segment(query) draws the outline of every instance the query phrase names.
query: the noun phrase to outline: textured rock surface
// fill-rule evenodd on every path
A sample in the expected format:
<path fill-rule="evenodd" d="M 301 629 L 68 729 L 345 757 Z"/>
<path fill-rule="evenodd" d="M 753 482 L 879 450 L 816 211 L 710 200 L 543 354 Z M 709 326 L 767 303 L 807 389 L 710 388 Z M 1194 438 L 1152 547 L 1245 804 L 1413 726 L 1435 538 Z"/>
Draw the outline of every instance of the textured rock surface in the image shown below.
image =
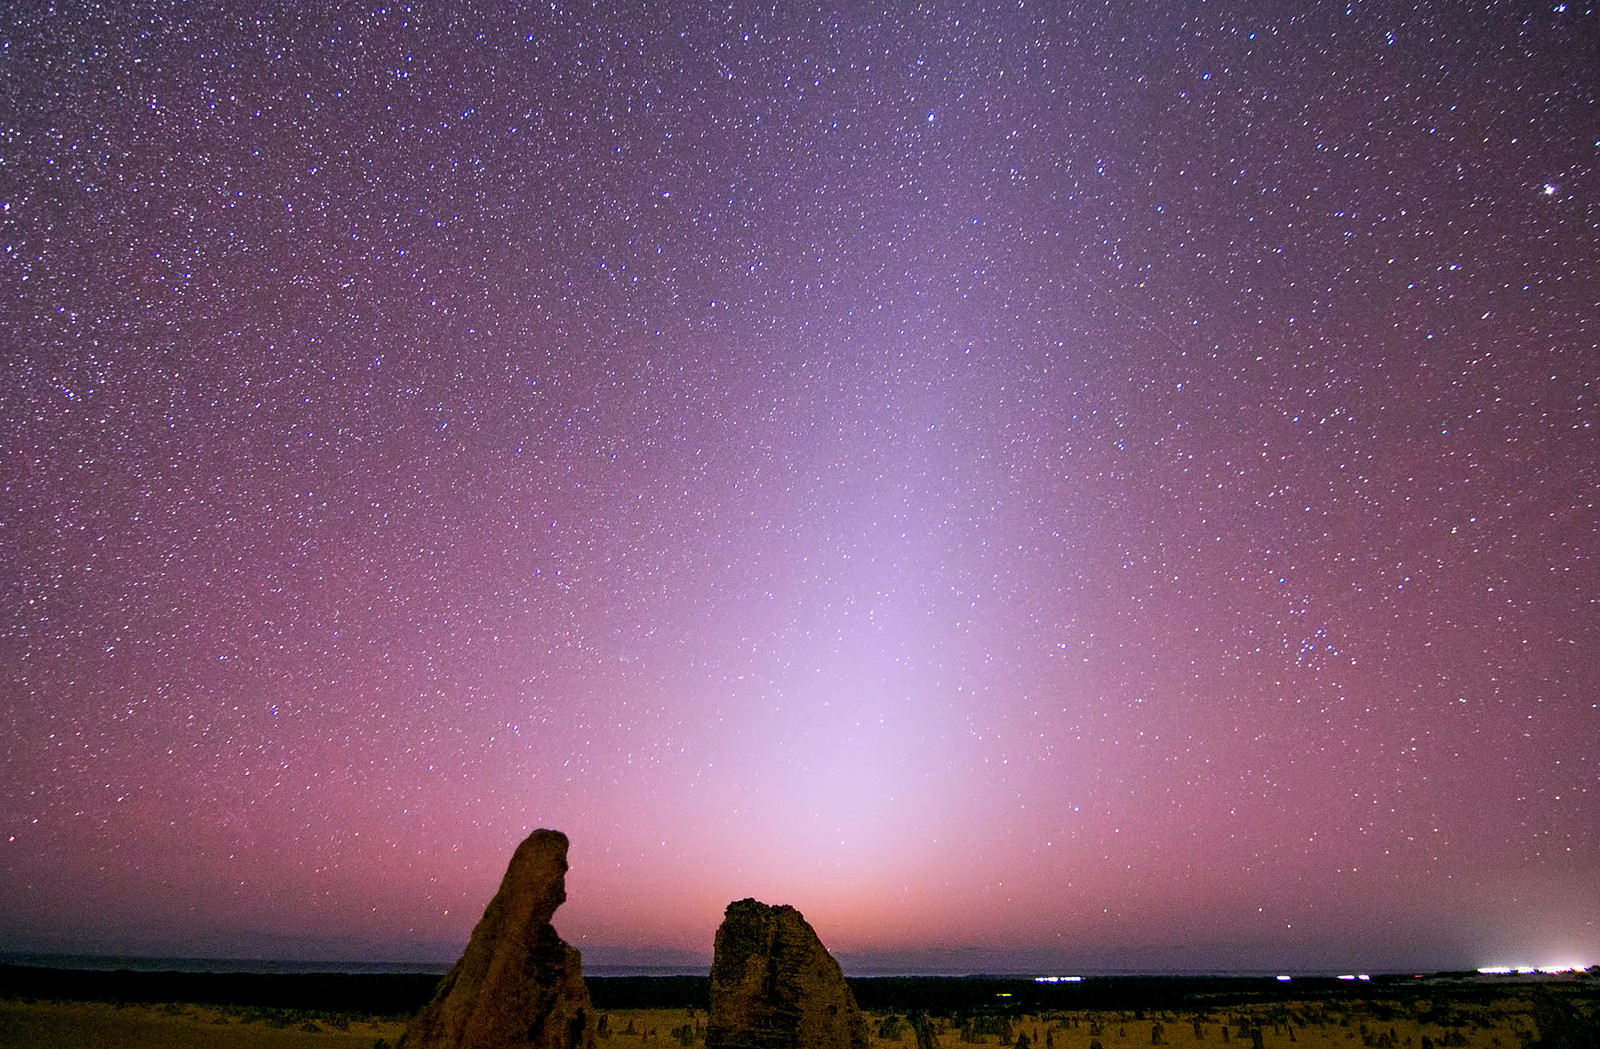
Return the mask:
<path fill-rule="evenodd" d="M 867 1029 L 840 969 L 801 914 L 791 906 L 768 906 L 750 898 L 730 904 L 716 936 L 711 981 L 711 999 L 706 1038 L 707 1049 L 862 1049 L 868 1044 Z"/>
<path fill-rule="evenodd" d="M 564 943 L 549 923 L 554 912 L 565 899 L 568 839 L 558 831 L 537 830 L 518 846 L 500 888 L 477 925 L 464 954 L 441 983 L 432 1001 L 411 1021 L 400 1044 L 406 1049 L 498 1049 L 515 1046 L 542 1049 L 595 1049 L 593 1012 L 582 976 L 580 952 Z"/>

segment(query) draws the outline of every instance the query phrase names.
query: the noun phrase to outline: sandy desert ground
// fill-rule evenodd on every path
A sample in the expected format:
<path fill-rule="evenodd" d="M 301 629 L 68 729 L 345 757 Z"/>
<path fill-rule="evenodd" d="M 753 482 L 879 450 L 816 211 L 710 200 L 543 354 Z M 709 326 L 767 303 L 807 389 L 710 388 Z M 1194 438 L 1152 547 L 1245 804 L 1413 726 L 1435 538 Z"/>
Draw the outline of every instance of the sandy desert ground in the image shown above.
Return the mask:
<path fill-rule="evenodd" d="M 975 1045 L 1037 1049 L 1129 1049 L 1161 1046 L 1189 1049 L 1525 1049 L 1537 1040 L 1536 1014 L 1549 1019 L 1548 1008 L 1539 1013 L 1531 996 L 1509 994 L 1484 1002 L 1362 1000 L 1237 1005 L 1202 1011 L 1059 1012 L 1010 1018 L 997 1015 L 931 1019 L 939 1049 L 961 1049 Z M 383 1049 L 398 1040 L 404 1022 L 394 1018 L 341 1016 L 278 1010 L 187 1005 L 118 1005 L 101 1003 L 0 1000 L 0 1047 L 127 1049 L 150 1047 L 248 1049 Z M 703 1044 L 704 1010 L 613 1010 L 602 1014 L 601 1049 L 680 1049 Z M 915 1049 L 915 1035 L 904 1017 L 869 1014 L 875 1049 Z M 1592 999 L 1573 999 L 1565 1015 L 1594 1028 Z"/>
<path fill-rule="evenodd" d="M 202 1049 L 371 1049 L 379 1038 L 392 1045 L 404 1028 L 403 1021 L 384 1018 L 339 1018 L 279 1010 L 239 1009 L 188 1004 L 124 1005 L 94 1002 L 21 1001 L 0 999 L 0 1047 L 37 1047 L 47 1049 Z"/>

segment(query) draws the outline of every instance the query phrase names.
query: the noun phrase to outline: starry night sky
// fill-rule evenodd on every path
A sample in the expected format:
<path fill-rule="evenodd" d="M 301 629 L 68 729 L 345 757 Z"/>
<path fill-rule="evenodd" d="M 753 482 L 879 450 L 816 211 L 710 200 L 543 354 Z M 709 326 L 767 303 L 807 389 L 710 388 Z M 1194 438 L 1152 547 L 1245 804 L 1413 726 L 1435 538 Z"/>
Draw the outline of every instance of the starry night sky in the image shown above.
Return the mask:
<path fill-rule="evenodd" d="M 848 967 L 1410 968 L 1600 960 L 1600 10 L 1582 3 L 630 4 L 209 4 L 22 1 L 0 12 L 0 947 L 78 951 L 452 960 L 528 830 L 555 826 L 572 836 L 570 896 L 555 925 L 592 963 L 706 959 L 724 905 L 745 895 L 799 906 Z"/>

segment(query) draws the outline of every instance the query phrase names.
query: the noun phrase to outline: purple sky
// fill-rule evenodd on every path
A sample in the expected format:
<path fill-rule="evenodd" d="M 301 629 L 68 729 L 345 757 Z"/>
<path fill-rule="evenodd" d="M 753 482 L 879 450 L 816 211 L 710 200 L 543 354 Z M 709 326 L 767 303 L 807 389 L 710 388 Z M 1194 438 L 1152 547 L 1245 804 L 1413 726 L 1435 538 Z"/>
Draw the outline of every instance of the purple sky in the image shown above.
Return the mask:
<path fill-rule="evenodd" d="M 745 895 L 799 906 L 848 966 L 926 964 L 955 968 L 1400 968 L 1600 960 L 1600 453 L 1600 13 L 1590 4 L 1171 4 L 749 5 L 388 4 L 81 4 L 37 1 L 0 9 L 0 948 L 351 958 L 454 957 L 527 831 L 555 826 L 572 836 L 570 898 L 555 924 L 591 963 L 706 958 L 724 905 Z"/>

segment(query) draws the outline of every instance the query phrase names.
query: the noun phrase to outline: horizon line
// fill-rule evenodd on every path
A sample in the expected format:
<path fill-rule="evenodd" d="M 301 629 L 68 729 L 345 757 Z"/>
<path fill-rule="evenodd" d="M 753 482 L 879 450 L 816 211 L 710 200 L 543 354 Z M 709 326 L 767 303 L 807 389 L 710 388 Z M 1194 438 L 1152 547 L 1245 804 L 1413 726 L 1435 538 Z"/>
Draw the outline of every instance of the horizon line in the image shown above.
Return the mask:
<path fill-rule="evenodd" d="M 1319 967 L 1189 968 L 1152 966 L 1147 968 L 1039 967 L 1007 969 L 886 962 L 848 965 L 840 962 L 844 976 L 863 979 L 884 978 L 1011 979 L 1053 983 L 1116 979 L 1195 979 L 1332 980 L 1449 977 L 1500 982 L 1594 975 L 1594 966 L 1540 967 L 1536 966 L 1452 968 L 1339 968 Z M 407 959 L 269 958 L 216 955 L 150 954 L 50 951 L 0 950 L 0 964 L 36 968 L 188 972 L 201 973 L 236 972 L 262 974 L 333 972 L 444 975 L 455 961 Z M 710 976 L 711 959 L 702 961 L 643 962 L 598 962 L 584 965 L 586 977 L 632 977 Z"/>

